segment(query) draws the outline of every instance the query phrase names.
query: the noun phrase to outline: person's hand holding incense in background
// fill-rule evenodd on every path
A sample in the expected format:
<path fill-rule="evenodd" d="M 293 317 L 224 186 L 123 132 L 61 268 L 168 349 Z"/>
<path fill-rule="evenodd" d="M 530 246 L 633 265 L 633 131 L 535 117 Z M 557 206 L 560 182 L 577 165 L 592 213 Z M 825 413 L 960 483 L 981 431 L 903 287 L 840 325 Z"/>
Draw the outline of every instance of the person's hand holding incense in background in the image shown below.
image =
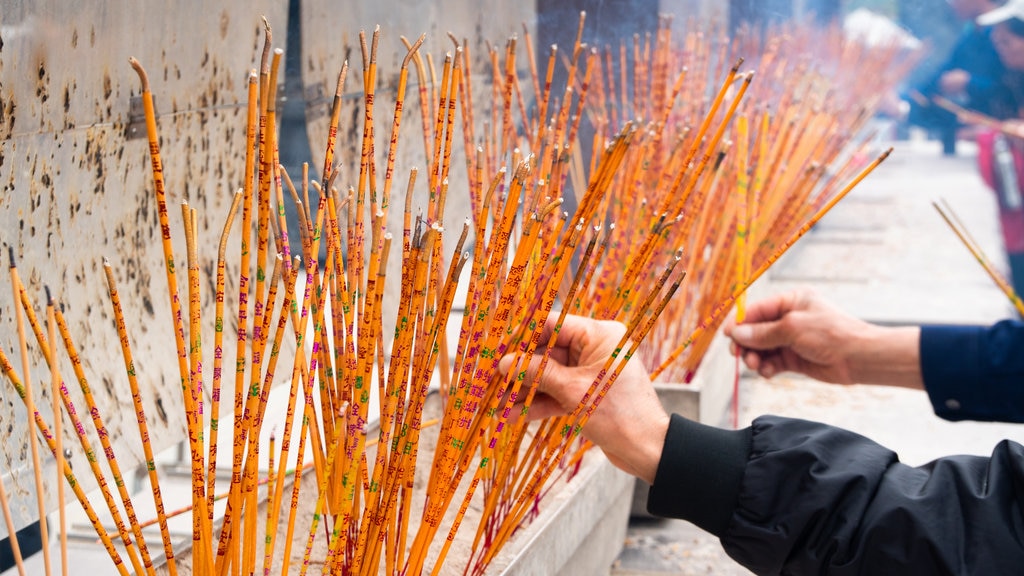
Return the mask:
<path fill-rule="evenodd" d="M 1024 119 L 1011 119 L 1003 122 L 1002 132 L 1011 135 L 1015 137 L 1024 139 Z"/>
<path fill-rule="evenodd" d="M 812 291 L 804 289 L 773 296 L 749 305 L 742 325 L 730 319 L 723 327 L 724 334 L 732 339 L 733 354 L 740 355 L 748 367 L 767 378 L 783 372 L 797 372 L 825 382 L 844 384 L 877 384 L 925 389 L 937 416 L 950 420 L 1024 422 L 1024 334 L 1024 321 L 1004 320 L 989 326 L 880 326 L 863 321 L 837 309 Z"/>
<path fill-rule="evenodd" d="M 612 463 L 633 475 L 653 483 L 669 420 L 650 382 L 648 374 L 638 359 L 631 359 L 583 428 L 583 435 L 601 447 Z M 626 329 L 620 322 L 594 320 L 569 314 L 561 327 L 541 377 L 537 383 L 537 394 L 532 403 L 527 417 L 533 420 L 565 415 L 573 411 L 598 376 L 605 361 L 615 350 Z M 524 368 L 528 384 L 533 381 L 542 360 L 543 351 L 539 350 L 528 366 Z M 500 368 L 503 374 L 512 369 L 513 355 L 502 358 Z M 554 327 L 554 315 L 545 327 L 542 341 L 547 341 Z"/>
<path fill-rule="evenodd" d="M 918 350 L 919 327 L 882 327 L 860 320 L 832 306 L 810 289 L 800 289 L 771 297 L 749 305 L 744 323 L 738 325 L 731 318 L 723 327 L 724 334 L 732 339 L 731 348 L 734 355 L 740 355 L 749 368 L 768 378 L 783 372 L 797 372 L 825 382 L 841 384 L 881 384 L 923 389 Z"/>
<path fill-rule="evenodd" d="M 937 83 L 939 92 L 949 97 L 957 97 L 962 98 L 967 96 L 967 87 L 971 80 L 971 73 L 962 69 L 956 68 L 943 73 L 939 78 Z"/>

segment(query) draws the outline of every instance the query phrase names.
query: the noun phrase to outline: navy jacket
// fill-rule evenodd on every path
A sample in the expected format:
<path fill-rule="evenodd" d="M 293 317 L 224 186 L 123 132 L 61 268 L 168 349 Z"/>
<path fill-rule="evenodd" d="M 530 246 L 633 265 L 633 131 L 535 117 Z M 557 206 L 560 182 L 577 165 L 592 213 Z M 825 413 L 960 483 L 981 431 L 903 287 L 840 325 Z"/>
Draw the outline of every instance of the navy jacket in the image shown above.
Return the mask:
<path fill-rule="evenodd" d="M 922 327 L 920 342 L 921 368 L 926 390 L 937 415 L 948 420 L 976 420 L 981 421 L 1024 422 L 1024 322 L 1006 320 L 989 327 L 954 327 L 948 326 Z"/>
<path fill-rule="evenodd" d="M 966 88 L 968 100 L 964 105 L 979 112 L 990 113 L 990 100 L 999 88 L 1005 69 L 991 41 L 991 28 L 978 26 L 970 22 L 965 28 L 944 64 L 929 78 L 916 89 L 927 96 L 941 95 L 938 85 L 942 75 L 947 72 L 958 69 L 967 71 L 971 76 Z"/>
<path fill-rule="evenodd" d="M 747 429 L 731 431 L 707 426 L 673 415 L 655 481 L 649 493 L 648 510 L 655 515 L 685 519 L 718 536 L 727 554 L 757 574 L 831 575 L 928 574 L 1024 574 L 1024 446 L 1003 440 L 988 457 L 950 456 L 916 468 L 902 464 L 895 453 L 860 435 L 820 423 L 770 416 L 760 417 Z M 1024 404 L 1024 322 L 1004 321 L 990 327 L 928 327 L 921 329 L 921 360 L 925 383 L 937 413 L 944 418 L 1022 421 Z"/>
<path fill-rule="evenodd" d="M 1002 84 L 1005 69 L 991 41 L 991 29 L 968 24 L 956 43 L 948 58 L 937 71 L 914 89 L 926 97 L 940 95 L 939 82 L 944 73 L 958 69 L 966 71 L 971 75 L 965 90 L 966 101 L 961 100 L 959 104 L 969 109 L 988 114 L 996 114 L 996 109 L 1003 110 L 1007 105 L 1007 94 Z M 904 99 L 911 104 L 909 121 L 913 124 L 931 128 L 939 128 L 944 126 L 955 127 L 958 123 L 955 115 L 937 106 L 929 104 L 924 106 L 905 95 Z"/>

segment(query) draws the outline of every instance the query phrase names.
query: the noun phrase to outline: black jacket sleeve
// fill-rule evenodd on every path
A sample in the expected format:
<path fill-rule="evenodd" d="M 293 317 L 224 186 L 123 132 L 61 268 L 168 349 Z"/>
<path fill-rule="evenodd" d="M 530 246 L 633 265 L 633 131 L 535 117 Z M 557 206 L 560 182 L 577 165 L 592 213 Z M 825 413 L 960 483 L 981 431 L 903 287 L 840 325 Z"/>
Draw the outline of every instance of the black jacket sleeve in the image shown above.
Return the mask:
<path fill-rule="evenodd" d="M 758 418 L 749 429 L 735 431 L 713 428 L 673 415 L 657 474 L 647 506 L 652 514 L 687 519 L 719 537 L 726 553 L 757 574 L 840 575 L 1021 574 L 1024 570 L 1024 447 L 1009 441 L 1000 442 L 989 457 L 955 456 L 939 459 L 919 468 L 902 464 L 893 452 L 855 433 L 819 423 L 769 416 Z"/>

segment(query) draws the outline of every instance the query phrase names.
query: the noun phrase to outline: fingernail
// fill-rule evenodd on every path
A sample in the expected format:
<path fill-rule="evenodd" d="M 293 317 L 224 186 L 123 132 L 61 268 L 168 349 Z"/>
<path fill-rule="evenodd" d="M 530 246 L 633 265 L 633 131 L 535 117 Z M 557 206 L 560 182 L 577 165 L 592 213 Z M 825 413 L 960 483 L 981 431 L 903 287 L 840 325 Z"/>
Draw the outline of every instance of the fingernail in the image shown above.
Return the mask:
<path fill-rule="evenodd" d="M 732 331 L 732 336 L 734 340 L 741 341 L 746 341 L 750 339 L 753 335 L 753 330 L 751 326 L 747 325 L 740 325 L 735 327 Z"/>

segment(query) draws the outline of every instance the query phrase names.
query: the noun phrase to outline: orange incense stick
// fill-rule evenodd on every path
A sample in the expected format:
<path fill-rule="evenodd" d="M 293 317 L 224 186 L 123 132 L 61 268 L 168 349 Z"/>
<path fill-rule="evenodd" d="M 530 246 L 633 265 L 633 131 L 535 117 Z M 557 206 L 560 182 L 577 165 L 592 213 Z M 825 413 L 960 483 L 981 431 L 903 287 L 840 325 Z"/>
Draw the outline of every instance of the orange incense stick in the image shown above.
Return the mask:
<path fill-rule="evenodd" d="M 147 74 L 139 62 L 131 57 L 129 61 L 139 77 L 141 83 L 155 192 L 162 235 L 164 256 L 172 319 L 174 329 L 183 396 L 187 408 L 192 402 L 192 388 L 185 342 L 184 325 L 178 291 L 164 185 L 163 170 L 159 150 L 159 139 L 157 131 L 155 112 Z M 206 550 L 209 546 L 209 526 L 204 522 L 196 521 L 194 525 L 194 545 L 197 552 L 196 560 L 199 566 L 206 566 Z M 189 433 L 189 440 L 193 458 L 202 459 L 202 450 L 195 433 Z M 193 485 L 193 497 L 202 499 L 201 510 L 205 518 L 205 507 L 204 484 Z M 196 431 L 197 425 L 194 421 L 189 421 L 187 426 L 191 431 Z M 194 414 L 189 420 L 194 420 L 195 410 L 186 408 L 186 414 Z"/>
<path fill-rule="evenodd" d="M 23 369 L 23 384 L 25 392 L 25 403 L 30 418 L 36 413 L 31 384 L 30 363 L 24 321 L 22 314 L 22 302 L 20 296 L 20 288 L 21 284 L 16 265 L 13 246 L 9 246 L 10 272 L 13 298 L 15 302 L 14 310 Z M 39 519 L 40 539 L 45 543 L 42 547 L 46 575 L 52 574 L 46 517 L 45 494 L 43 487 L 42 467 L 39 453 L 38 440 L 31 425 L 28 429 L 29 442 L 33 464 Z M 15 540 L 16 534 L 12 531 L 8 536 Z"/>
<path fill-rule="evenodd" d="M 121 576 L 128 576 L 129 573 L 111 539 L 83 490 L 77 481 L 69 463 L 65 459 L 64 475 L 66 480 L 71 488 L 108 553 L 116 569 Z M 25 389 L 6 355 L 0 350 L 0 366 L 22 400 L 26 399 Z M 56 447 L 53 435 L 38 409 L 34 414 L 35 424 L 53 453 Z M 62 398 L 66 399 L 66 389 L 62 382 L 61 386 Z M 80 426 L 76 418 L 72 418 L 76 428 Z M 127 548 L 130 553 L 134 550 L 128 544 Z M 91 462 L 96 462 L 93 456 Z M 84 428 L 80 433 L 84 435 Z M 141 567 L 136 561 L 136 566 Z M 17 539 L 11 538 L 12 542 Z"/>
<path fill-rule="evenodd" d="M 136 415 L 152 492 L 160 527 L 168 569 L 172 576 L 177 574 L 172 542 L 167 525 L 167 520 L 146 418 L 137 378 L 137 372 L 130 346 L 126 325 L 112 268 L 105 258 L 103 264 L 116 326 L 119 337 Z M 138 524 L 141 531 L 142 525 L 133 520 L 133 523 Z"/>
<path fill-rule="evenodd" d="M 54 417 L 54 425 L 53 429 L 57 467 L 57 484 L 59 519 L 61 570 L 62 576 L 67 576 L 68 572 L 67 537 L 67 526 L 65 504 L 65 491 L 62 475 L 65 465 L 65 460 L 63 444 L 63 431 L 59 389 L 61 380 L 57 357 L 56 332 L 55 319 L 53 310 L 54 305 L 48 285 L 45 289 L 47 300 L 47 315 L 48 337 L 50 345 L 49 353 L 51 360 L 51 395 Z"/>
<path fill-rule="evenodd" d="M 1024 303 L 1015 292 L 1010 284 L 992 265 L 981 249 L 976 244 L 949 208 L 945 210 L 937 203 L 933 201 L 933 205 L 943 219 L 1000 289 L 1005 294 L 1019 314 L 1024 315 Z"/>
<path fill-rule="evenodd" d="M 7 493 L 2 478 L 0 474 L 0 509 L 2 509 L 8 534 L 8 541 L 11 548 L 13 558 L 20 576 L 26 576 L 25 569 L 15 528 L 11 514 Z"/>

